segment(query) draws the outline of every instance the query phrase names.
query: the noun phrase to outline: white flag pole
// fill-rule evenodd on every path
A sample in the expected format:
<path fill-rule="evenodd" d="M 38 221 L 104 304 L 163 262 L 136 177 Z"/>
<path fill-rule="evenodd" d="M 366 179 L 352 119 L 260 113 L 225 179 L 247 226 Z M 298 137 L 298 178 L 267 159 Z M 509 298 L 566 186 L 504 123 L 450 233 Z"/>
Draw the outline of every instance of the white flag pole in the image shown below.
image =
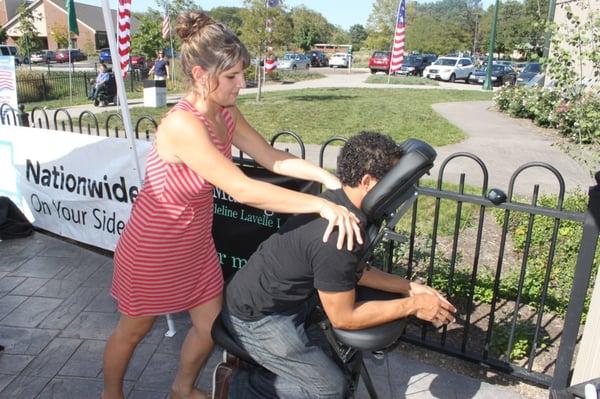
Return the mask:
<path fill-rule="evenodd" d="M 69 79 L 70 97 L 70 101 L 72 104 L 72 75 L 73 69 L 71 63 L 72 62 L 71 57 L 71 36 L 70 27 L 68 27 L 68 55 L 69 75 Z"/>
<path fill-rule="evenodd" d="M 167 11 L 167 16 L 169 19 L 168 24 L 169 22 L 169 35 L 171 51 L 171 56 L 173 63 L 170 67 L 171 78 L 173 86 L 174 88 L 175 86 L 175 65 L 176 61 L 175 58 L 175 53 L 173 45 L 172 29 L 170 15 Z M 166 12 L 168 9 L 167 7 Z"/>
<path fill-rule="evenodd" d="M 117 87 L 117 92 L 125 129 L 126 135 L 130 142 L 130 149 L 132 153 L 134 164 L 138 177 L 140 186 L 141 186 L 143 179 L 139 162 L 131 120 L 127 99 L 124 80 L 123 80 L 119 54 L 117 48 L 116 39 L 111 11 L 109 5 L 108 0 L 102 0 L 102 9 L 111 55 L 111 59 L 117 61 L 112 63 Z"/>
<path fill-rule="evenodd" d="M 117 92 L 125 129 L 126 135 L 130 143 L 130 150 L 132 154 L 135 169 L 137 173 L 140 187 L 143 183 L 143 179 L 136 147 L 128 104 L 126 94 L 124 81 L 122 76 L 122 72 L 119 60 L 120 59 L 116 42 L 116 37 L 114 29 L 111 11 L 109 5 L 108 0 L 101 0 L 103 14 L 112 60 L 117 60 L 117 62 L 113 62 L 113 70 L 117 87 Z M 169 329 L 165 335 L 172 336 L 176 333 L 171 315 L 167 315 L 167 322 Z"/>

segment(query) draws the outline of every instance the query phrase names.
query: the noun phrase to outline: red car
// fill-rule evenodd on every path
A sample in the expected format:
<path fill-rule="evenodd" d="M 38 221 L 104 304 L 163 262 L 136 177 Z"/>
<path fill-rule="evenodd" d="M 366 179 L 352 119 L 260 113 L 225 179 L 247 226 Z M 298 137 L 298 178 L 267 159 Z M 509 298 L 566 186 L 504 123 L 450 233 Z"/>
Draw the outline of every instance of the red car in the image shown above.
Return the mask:
<path fill-rule="evenodd" d="M 146 67 L 146 62 L 145 57 L 138 55 L 132 55 L 130 59 L 131 61 L 131 67 L 135 69 L 141 69 Z"/>
<path fill-rule="evenodd" d="M 82 52 L 78 49 L 73 49 L 69 50 L 59 50 L 55 53 L 55 61 L 59 63 L 69 62 L 69 51 L 71 52 L 71 62 L 82 61 L 87 60 L 87 56 Z"/>
<path fill-rule="evenodd" d="M 378 71 L 382 71 L 386 73 L 389 73 L 391 55 L 391 51 L 375 51 L 370 58 L 368 66 L 372 74 L 374 74 Z"/>

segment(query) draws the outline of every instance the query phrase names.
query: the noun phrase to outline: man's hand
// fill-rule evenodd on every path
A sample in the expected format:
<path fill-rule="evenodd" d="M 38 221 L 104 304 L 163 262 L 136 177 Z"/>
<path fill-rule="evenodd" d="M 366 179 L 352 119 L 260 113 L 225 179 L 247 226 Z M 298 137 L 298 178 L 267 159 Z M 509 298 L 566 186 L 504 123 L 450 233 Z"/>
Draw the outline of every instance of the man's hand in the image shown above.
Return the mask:
<path fill-rule="evenodd" d="M 417 318 L 437 324 L 447 324 L 455 321 L 454 314 L 456 312 L 456 308 L 452 305 L 440 295 L 436 295 L 429 292 L 422 293 L 416 294 L 411 298 L 413 299 L 415 308 L 413 313 Z M 431 290 L 438 292 L 430 288 Z M 430 287 L 422 286 L 428 288 Z"/>
<path fill-rule="evenodd" d="M 438 291 L 426 285 L 415 282 L 410 282 L 408 294 L 411 296 L 422 294 L 428 294 L 436 296 L 449 304 L 449 303 L 442 294 Z"/>

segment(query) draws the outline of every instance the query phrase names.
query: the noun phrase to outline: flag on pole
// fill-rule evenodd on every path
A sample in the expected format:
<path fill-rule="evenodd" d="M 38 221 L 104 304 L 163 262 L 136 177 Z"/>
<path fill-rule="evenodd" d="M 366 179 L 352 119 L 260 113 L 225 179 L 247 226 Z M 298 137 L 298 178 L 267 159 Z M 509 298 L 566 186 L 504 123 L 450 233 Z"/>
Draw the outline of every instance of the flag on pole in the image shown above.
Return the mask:
<path fill-rule="evenodd" d="M 405 30 L 405 21 L 406 17 L 405 10 L 405 0 L 400 0 L 397 17 L 394 36 L 393 45 L 390 64 L 390 68 L 389 73 L 392 74 L 400 70 L 403 62 L 404 54 Z"/>
<path fill-rule="evenodd" d="M 168 6 L 168 2 L 165 2 L 164 16 L 162 26 L 162 35 L 163 39 L 167 39 L 169 37 L 170 29 Z"/>
<path fill-rule="evenodd" d="M 77 22 L 77 18 L 76 16 L 74 0 L 66 0 L 66 8 L 68 15 L 68 24 L 69 32 L 72 32 L 78 35 L 79 33 Z"/>
<path fill-rule="evenodd" d="M 119 0 L 118 5 L 118 31 L 117 35 L 118 41 L 118 49 L 123 79 L 125 78 L 129 69 L 130 39 L 130 28 L 131 6 L 131 0 Z"/>

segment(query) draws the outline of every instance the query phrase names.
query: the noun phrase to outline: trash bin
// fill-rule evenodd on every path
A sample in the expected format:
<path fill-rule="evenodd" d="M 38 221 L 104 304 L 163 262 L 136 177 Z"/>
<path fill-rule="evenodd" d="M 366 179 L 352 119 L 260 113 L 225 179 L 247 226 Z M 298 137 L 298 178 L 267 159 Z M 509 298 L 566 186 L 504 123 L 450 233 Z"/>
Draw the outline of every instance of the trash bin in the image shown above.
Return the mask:
<path fill-rule="evenodd" d="M 145 80 L 143 84 L 144 86 L 143 92 L 144 98 L 144 106 L 149 107 L 161 107 L 166 106 L 167 100 L 167 95 L 166 80 Z"/>

